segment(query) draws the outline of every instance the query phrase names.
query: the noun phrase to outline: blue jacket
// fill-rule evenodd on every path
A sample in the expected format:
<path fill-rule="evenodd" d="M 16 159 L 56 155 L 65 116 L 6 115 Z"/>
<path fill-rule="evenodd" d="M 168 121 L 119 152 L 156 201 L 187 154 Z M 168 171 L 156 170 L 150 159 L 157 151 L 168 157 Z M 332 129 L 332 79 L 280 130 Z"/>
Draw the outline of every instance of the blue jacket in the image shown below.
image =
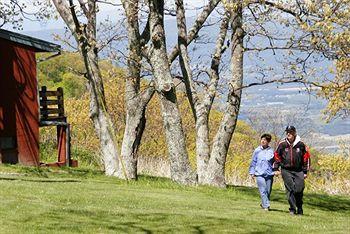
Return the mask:
<path fill-rule="evenodd" d="M 249 174 L 259 176 L 269 176 L 274 175 L 273 169 L 274 155 L 274 151 L 270 146 L 265 149 L 263 149 L 261 145 L 254 150 L 252 157 L 252 160 L 249 169 Z"/>

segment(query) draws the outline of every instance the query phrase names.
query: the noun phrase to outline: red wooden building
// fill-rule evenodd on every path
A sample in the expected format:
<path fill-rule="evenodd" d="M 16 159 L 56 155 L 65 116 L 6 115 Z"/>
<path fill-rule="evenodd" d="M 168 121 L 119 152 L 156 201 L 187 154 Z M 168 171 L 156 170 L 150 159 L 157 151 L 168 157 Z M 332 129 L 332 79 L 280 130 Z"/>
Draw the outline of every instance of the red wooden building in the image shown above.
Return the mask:
<path fill-rule="evenodd" d="M 39 152 L 39 140 L 40 108 L 38 94 L 37 69 L 36 52 L 60 52 L 60 46 L 52 43 L 5 30 L 0 29 L 0 150 L 1 162 L 6 163 L 20 163 L 26 165 L 40 165 Z"/>

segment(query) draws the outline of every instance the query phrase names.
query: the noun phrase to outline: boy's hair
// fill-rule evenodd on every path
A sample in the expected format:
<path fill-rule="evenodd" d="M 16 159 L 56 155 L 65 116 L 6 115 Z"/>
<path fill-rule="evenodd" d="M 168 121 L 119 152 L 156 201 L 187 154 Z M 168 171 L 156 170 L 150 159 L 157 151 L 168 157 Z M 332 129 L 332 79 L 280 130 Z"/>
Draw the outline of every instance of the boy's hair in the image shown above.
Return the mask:
<path fill-rule="evenodd" d="M 266 133 L 262 135 L 261 138 L 261 139 L 264 138 L 269 142 L 271 141 L 272 137 L 270 134 Z"/>

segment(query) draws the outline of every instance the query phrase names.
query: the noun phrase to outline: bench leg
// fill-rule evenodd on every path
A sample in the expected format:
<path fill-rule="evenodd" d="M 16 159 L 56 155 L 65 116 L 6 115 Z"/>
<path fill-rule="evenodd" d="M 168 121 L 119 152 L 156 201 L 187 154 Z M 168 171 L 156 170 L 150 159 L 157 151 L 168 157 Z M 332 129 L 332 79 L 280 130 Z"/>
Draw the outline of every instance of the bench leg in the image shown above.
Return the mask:
<path fill-rule="evenodd" d="M 66 165 L 68 166 L 72 166 L 71 163 L 71 143 L 70 128 L 70 124 L 67 124 L 66 129 Z"/>
<path fill-rule="evenodd" d="M 58 163 L 62 165 L 67 165 L 68 161 L 67 163 L 67 126 L 57 126 L 57 131 L 58 155 Z"/>

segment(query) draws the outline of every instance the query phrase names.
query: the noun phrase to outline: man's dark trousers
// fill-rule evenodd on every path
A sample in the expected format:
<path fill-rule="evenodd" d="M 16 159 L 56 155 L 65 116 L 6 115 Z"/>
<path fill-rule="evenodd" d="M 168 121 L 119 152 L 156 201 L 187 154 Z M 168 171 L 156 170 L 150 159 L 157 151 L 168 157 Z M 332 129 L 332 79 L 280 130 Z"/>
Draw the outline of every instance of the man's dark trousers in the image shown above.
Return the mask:
<path fill-rule="evenodd" d="M 288 201 L 290 205 L 290 211 L 292 212 L 296 212 L 297 207 L 299 212 L 302 212 L 302 208 L 303 200 L 302 202 L 303 197 L 304 183 L 304 175 L 303 171 L 293 171 L 286 169 L 282 169 L 282 176 L 286 189 L 286 193 Z"/>

